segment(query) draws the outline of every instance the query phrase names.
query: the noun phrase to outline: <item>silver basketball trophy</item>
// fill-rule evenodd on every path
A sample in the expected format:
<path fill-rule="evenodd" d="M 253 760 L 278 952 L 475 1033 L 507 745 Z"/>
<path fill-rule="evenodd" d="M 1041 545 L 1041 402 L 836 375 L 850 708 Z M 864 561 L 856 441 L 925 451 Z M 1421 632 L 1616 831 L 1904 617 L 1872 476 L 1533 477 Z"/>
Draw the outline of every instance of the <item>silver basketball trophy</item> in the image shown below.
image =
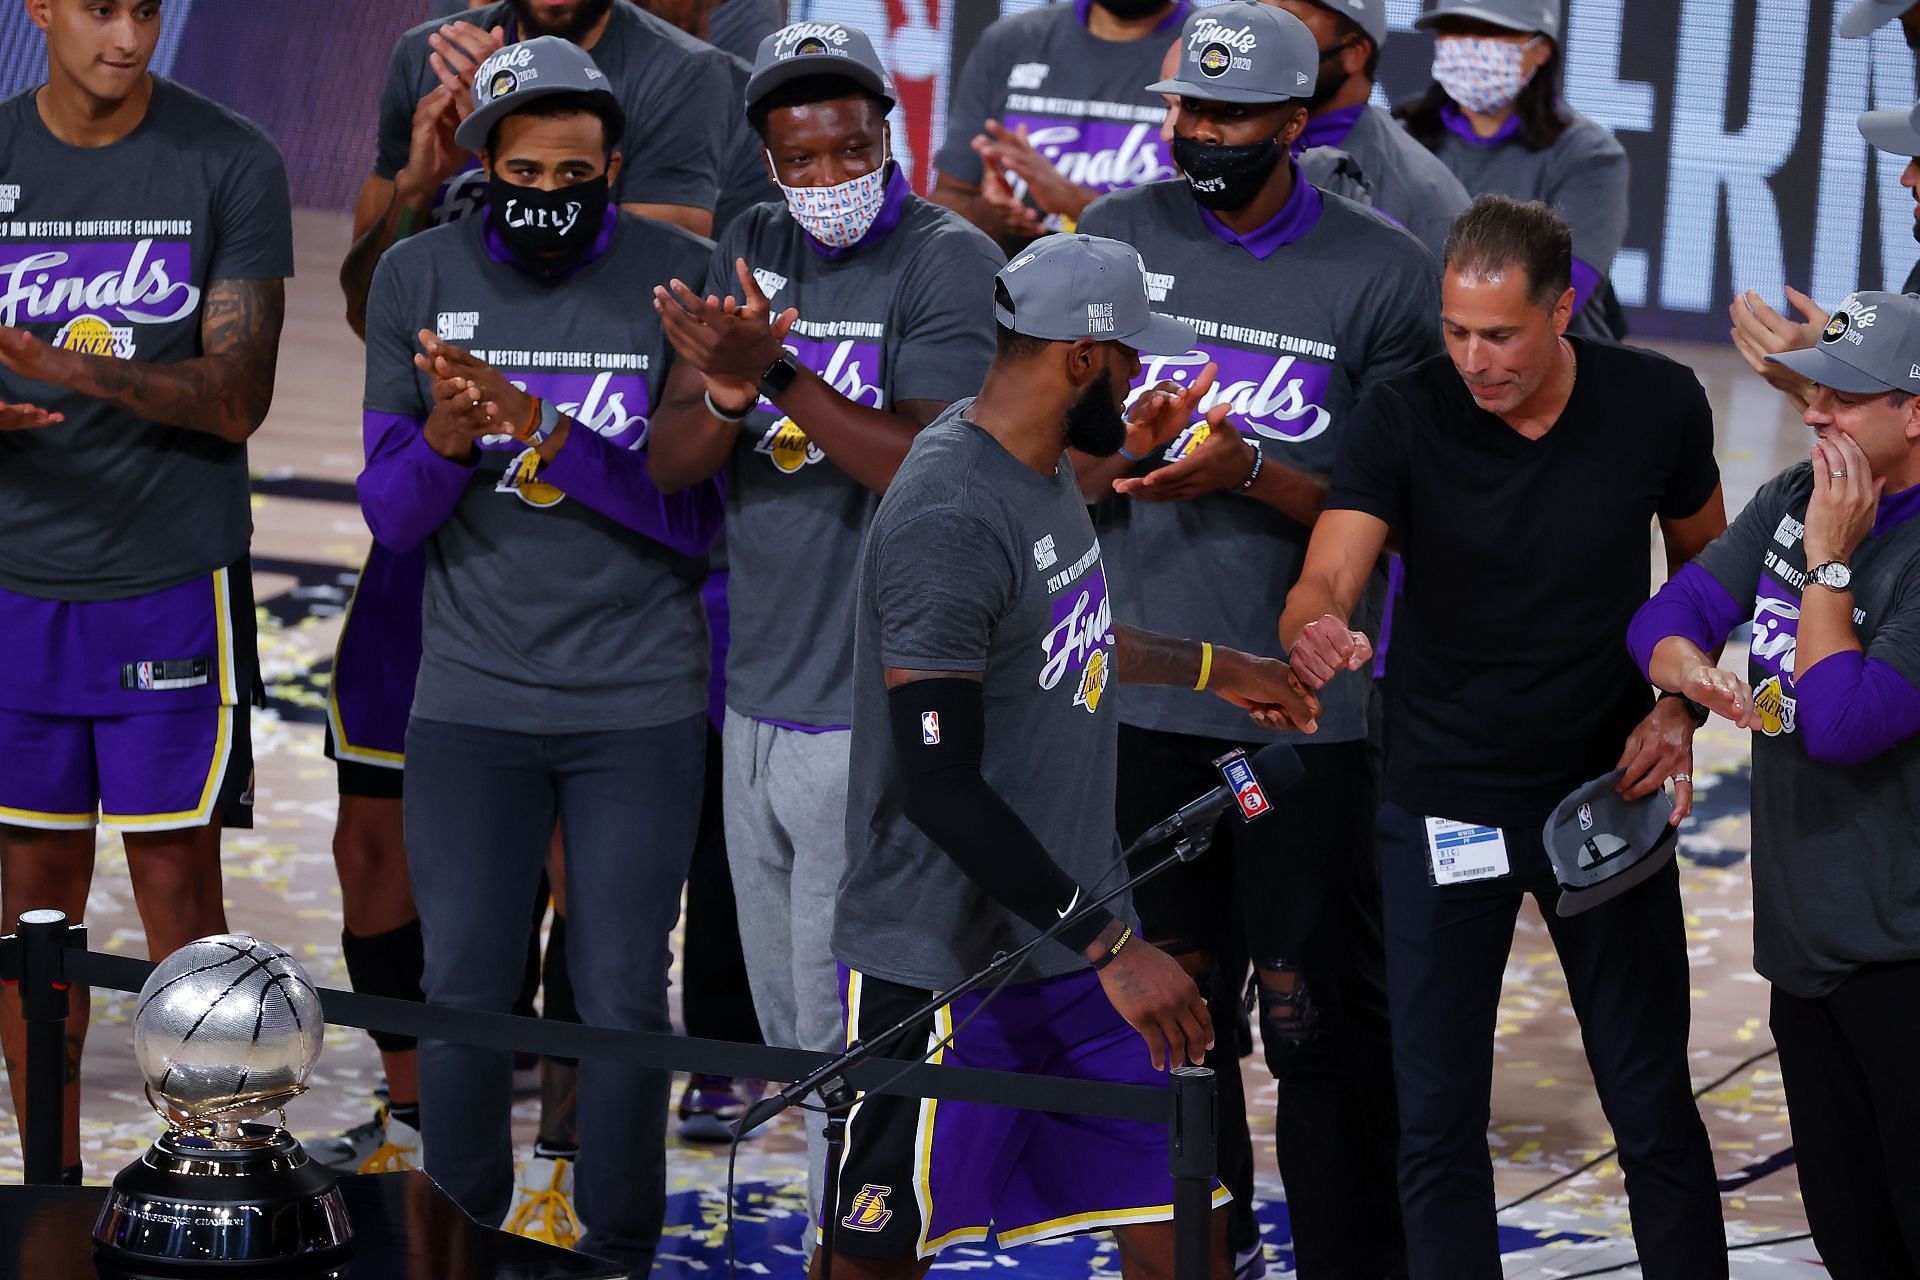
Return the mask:
<path fill-rule="evenodd" d="M 146 1272 L 176 1270 L 189 1274 L 336 1257 L 348 1247 L 352 1231 L 332 1172 L 313 1162 L 285 1129 L 284 1105 L 301 1092 L 321 1050 L 324 1024 L 319 998 L 303 969 L 284 950 L 246 935 L 220 934 L 188 943 L 158 965 L 140 991 L 134 1022 L 135 1057 L 146 1081 L 147 1100 L 170 1126 L 143 1157 L 119 1173 L 92 1230 L 102 1252 Z M 258 1122 L 278 1110 L 280 1125 Z"/>

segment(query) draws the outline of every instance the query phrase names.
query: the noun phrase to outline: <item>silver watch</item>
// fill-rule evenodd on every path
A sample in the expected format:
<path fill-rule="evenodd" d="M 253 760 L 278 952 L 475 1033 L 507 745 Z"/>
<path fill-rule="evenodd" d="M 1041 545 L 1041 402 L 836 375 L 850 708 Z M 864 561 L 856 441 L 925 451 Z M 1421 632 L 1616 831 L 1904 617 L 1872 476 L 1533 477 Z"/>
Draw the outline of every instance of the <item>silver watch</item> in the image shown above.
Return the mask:
<path fill-rule="evenodd" d="M 1850 567 L 1844 562 L 1835 560 L 1823 562 L 1809 571 L 1809 580 L 1818 585 L 1837 592 L 1849 590 L 1851 579 Z"/>

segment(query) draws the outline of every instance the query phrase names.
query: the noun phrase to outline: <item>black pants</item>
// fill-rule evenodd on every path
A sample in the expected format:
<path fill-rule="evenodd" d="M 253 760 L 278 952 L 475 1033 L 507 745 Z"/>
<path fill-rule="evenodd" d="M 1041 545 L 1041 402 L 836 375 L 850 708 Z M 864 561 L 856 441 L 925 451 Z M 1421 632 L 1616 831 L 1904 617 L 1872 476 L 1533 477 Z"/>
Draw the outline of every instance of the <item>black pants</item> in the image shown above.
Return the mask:
<path fill-rule="evenodd" d="M 703 800 L 687 885 L 683 943 L 682 1010 L 686 1033 L 693 1037 L 754 1044 L 763 1043 L 749 989 L 724 833 L 720 736 L 709 724 L 707 734 Z"/>
<path fill-rule="evenodd" d="M 1866 965 L 1824 998 L 1802 999 L 1773 988 L 1771 1020 L 1788 1099 L 1801 1188 L 1812 1233 L 1823 1262 L 1835 1280 L 1915 1280 L 1920 1277 L 1920 1169 L 1911 1158 L 1910 1143 L 1920 1128 L 1920 1095 L 1913 1088 L 1915 1065 L 1920 1059 L 1920 962 Z"/>
<path fill-rule="evenodd" d="M 1498 879 L 1439 888 L 1431 882 L 1423 818 L 1389 801 L 1380 810 L 1378 832 L 1395 1068 L 1401 1124 L 1400 1185 L 1411 1273 L 1420 1280 L 1498 1280 L 1502 1273 L 1497 1242 L 1493 1177 L 1487 1142 L 1497 1006 L 1518 910 L 1526 892 L 1539 899 L 1561 963 L 1603 1111 L 1616 1136 L 1641 1268 L 1648 1280 L 1711 1280 L 1728 1275 L 1721 1210 L 1708 1140 L 1692 1094 L 1688 1070 L 1689 982 L 1677 866 L 1672 865 L 1618 898 L 1576 917 L 1560 918 L 1552 908 L 1559 894 L 1536 825 L 1504 830 L 1513 871 Z"/>
<path fill-rule="evenodd" d="M 1378 1280 L 1406 1272 L 1393 1176 L 1396 1133 L 1372 833 L 1377 774 L 1366 742 L 1301 747 L 1306 778 L 1289 793 L 1273 796 L 1274 811 L 1250 825 L 1230 816 L 1219 825 L 1212 851 L 1165 874 L 1135 896 L 1147 938 L 1220 957 L 1230 953 L 1236 918 L 1255 966 L 1296 968 L 1317 1009 L 1317 1031 L 1302 1044 L 1264 1036 L 1267 1061 L 1277 1080 L 1276 1155 L 1286 1189 L 1298 1271 L 1303 1280 Z M 1211 760 L 1238 743 L 1121 727 L 1117 828 L 1125 841 L 1221 781 Z M 1233 1031 L 1245 965 L 1229 972 L 1216 967 L 1209 996 L 1217 1042 L 1208 1060 L 1220 1080 L 1221 1179 L 1241 1205 L 1251 1206 L 1253 1159 Z"/>

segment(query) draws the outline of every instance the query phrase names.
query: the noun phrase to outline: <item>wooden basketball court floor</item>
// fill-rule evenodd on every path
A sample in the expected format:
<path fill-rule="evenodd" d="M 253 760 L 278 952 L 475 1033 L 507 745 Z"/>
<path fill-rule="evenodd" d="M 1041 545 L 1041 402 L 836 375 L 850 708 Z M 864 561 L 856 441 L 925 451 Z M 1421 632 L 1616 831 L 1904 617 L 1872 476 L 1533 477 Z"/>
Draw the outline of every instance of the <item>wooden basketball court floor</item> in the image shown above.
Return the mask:
<path fill-rule="evenodd" d="M 334 807 L 333 768 L 320 751 L 326 680 L 341 610 L 369 540 L 351 490 L 360 462 L 361 346 L 348 329 L 335 276 L 348 236 L 345 217 L 305 211 L 297 215 L 298 278 L 292 282 L 274 412 L 253 442 L 256 591 L 262 615 L 260 647 L 271 706 L 253 718 L 259 782 L 256 829 L 227 836 L 224 859 L 230 925 L 289 947 L 323 985 L 343 986 L 337 890 L 329 849 Z M 1823 1275 L 1805 1231 L 1783 1095 L 1766 1020 L 1766 986 L 1751 970 L 1746 736 L 1715 722 L 1700 734 L 1697 813 L 1683 835 L 1682 860 L 1693 990 L 1692 1070 L 1716 1153 L 1735 1277 Z M 1622 1180 L 1580 1046 L 1561 971 L 1539 916 L 1528 906 L 1514 941 L 1501 1006 L 1491 1132 L 1507 1277 L 1637 1276 Z M 1729 508 L 1736 513 L 1763 480 L 1804 454 L 1805 431 L 1780 398 L 1749 374 L 1729 348 L 1675 346 L 1668 349 L 1696 369 L 1714 401 Z M 83 1138 L 88 1180 L 108 1180 L 159 1132 L 141 1097 L 130 1044 L 131 997 L 97 993 L 84 1077 Z M 791 1116 L 741 1149 L 739 1264 L 756 1275 L 797 1277 L 804 1196 L 800 1133 Z M 661 1248 L 660 1273 L 692 1277 L 726 1267 L 723 1215 L 726 1151 L 670 1145 L 670 1228 Z M 334 1028 L 308 1094 L 289 1109 L 298 1136 L 324 1136 L 366 1119 L 380 1068 L 364 1035 Z M 985 1248 L 949 1251 L 939 1269 L 1015 1270 L 1029 1276 L 1118 1275 L 1117 1257 L 1105 1236 L 999 1253 Z M 1259 1194 L 1271 1275 L 1292 1274 L 1283 1194 L 1272 1158 L 1273 1089 L 1257 1054 L 1245 1066 L 1261 1170 Z M 117 842 L 103 839 L 87 917 L 95 949 L 145 954 Z M 0 1176 L 19 1176 L 18 1137 L 9 1123 L 0 1137 Z M 531 1143 L 536 1102 L 522 1097 L 515 1113 L 523 1157 Z M 1745 646 L 1737 640 L 1725 661 L 1738 668 Z"/>

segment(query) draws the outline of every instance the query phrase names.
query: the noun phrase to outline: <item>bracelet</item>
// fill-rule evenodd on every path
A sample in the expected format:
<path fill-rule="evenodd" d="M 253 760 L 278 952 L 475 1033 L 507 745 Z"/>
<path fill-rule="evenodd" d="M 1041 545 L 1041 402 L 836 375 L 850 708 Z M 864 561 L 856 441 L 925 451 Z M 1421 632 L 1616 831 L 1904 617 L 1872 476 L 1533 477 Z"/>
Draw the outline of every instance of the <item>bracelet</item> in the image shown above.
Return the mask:
<path fill-rule="evenodd" d="M 1254 454 L 1252 466 L 1248 474 L 1237 488 L 1243 492 L 1251 488 L 1260 475 L 1264 464 L 1264 451 L 1260 442 L 1249 439 L 1248 443 Z"/>
<path fill-rule="evenodd" d="M 526 437 L 526 443 L 536 449 L 545 444 L 558 428 L 562 420 L 562 415 L 557 405 L 550 400 L 539 400 L 539 422 Z"/>
<path fill-rule="evenodd" d="M 539 396 L 529 396 L 529 414 L 525 423 L 516 431 L 510 433 L 513 438 L 524 443 L 529 443 L 540 422 L 543 402 Z"/>
<path fill-rule="evenodd" d="M 1707 707 L 1676 691 L 1662 691 L 1656 701 L 1672 698 L 1677 698 L 1683 701 L 1691 718 L 1695 721 L 1697 727 L 1704 726 L 1711 717 L 1711 712 Z"/>
<path fill-rule="evenodd" d="M 1194 687 L 1194 691 L 1204 691 L 1207 687 L 1210 678 L 1214 648 L 1210 642 L 1202 641 L 1200 671 L 1197 681 Z"/>
<path fill-rule="evenodd" d="M 757 401 L 750 403 L 746 409 L 735 414 L 721 409 L 712 399 L 710 391 L 703 392 L 703 399 L 708 412 L 715 418 L 723 422 L 734 424 L 742 423 L 750 416 Z"/>
<path fill-rule="evenodd" d="M 1099 972 L 1112 963 L 1122 949 L 1131 939 L 1134 935 L 1134 929 L 1130 925 L 1123 927 L 1122 933 L 1112 945 L 1097 959 L 1089 963 L 1095 972 Z"/>
<path fill-rule="evenodd" d="M 1138 463 L 1146 460 L 1146 455 L 1135 455 L 1126 450 L 1124 445 L 1116 451 L 1120 457 L 1129 461 Z"/>

